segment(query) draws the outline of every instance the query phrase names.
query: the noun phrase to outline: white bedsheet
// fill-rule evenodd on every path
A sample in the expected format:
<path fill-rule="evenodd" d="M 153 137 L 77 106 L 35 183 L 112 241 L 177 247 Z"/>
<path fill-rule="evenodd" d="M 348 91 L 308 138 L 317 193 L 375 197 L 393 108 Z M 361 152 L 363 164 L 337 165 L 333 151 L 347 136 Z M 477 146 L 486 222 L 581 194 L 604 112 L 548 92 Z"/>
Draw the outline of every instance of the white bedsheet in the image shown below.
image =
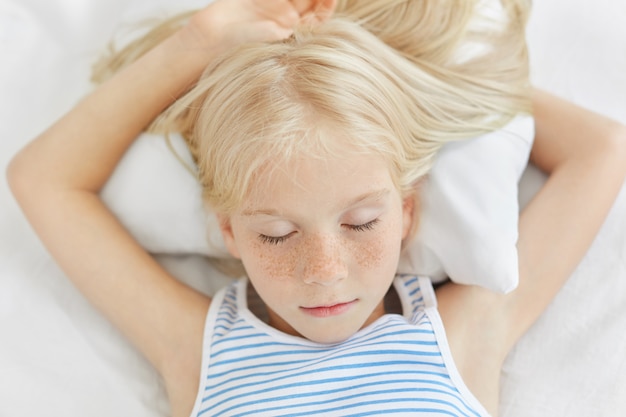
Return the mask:
<path fill-rule="evenodd" d="M 0 183 L 0 417 L 39 416 L 118 416 L 151 417 L 167 415 L 167 403 L 158 376 L 140 355 L 80 295 L 62 275 L 29 228 L 8 191 L 4 178 Z M 509 417 L 556 416 L 626 416 L 626 191 L 623 191 L 591 250 L 548 310 L 508 357 L 503 372 L 501 415 Z M 88 88 L 89 65 L 120 21 L 131 21 L 150 12 L 163 16 L 170 10 L 204 3 L 198 0 L 0 0 L 0 167 L 3 171 L 14 152 L 70 107 Z M 534 84 L 626 123 L 626 2 L 611 0 L 546 0 L 536 2 L 529 29 Z M 199 257 L 162 256 L 160 260 L 180 277 L 205 291 L 212 292 L 217 284 L 207 280 L 206 261 Z M 530 167 L 522 181 L 521 200 L 526 201 L 543 181 L 542 175 Z"/>

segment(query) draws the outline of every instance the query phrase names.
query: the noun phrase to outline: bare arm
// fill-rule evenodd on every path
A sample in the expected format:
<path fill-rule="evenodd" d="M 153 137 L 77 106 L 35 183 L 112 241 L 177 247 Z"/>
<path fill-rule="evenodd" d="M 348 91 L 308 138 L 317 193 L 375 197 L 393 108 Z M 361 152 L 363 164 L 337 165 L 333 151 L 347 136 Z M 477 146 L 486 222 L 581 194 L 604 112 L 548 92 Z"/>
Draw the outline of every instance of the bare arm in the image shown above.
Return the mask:
<path fill-rule="evenodd" d="M 79 290 L 131 340 L 165 378 L 175 414 L 185 414 L 196 390 L 201 360 L 202 330 L 209 299 L 185 286 L 168 274 L 140 247 L 102 203 L 98 194 L 123 154 L 140 132 L 187 87 L 197 79 L 208 63 L 220 50 L 251 39 L 277 39 L 288 35 L 300 16 L 287 0 L 239 1 L 216 1 L 195 15 L 189 24 L 96 90 L 26 147 L 12 160 L 7 173 L 11 188 L 30 223 L 57 262 Z"/>
<path fill-rule="evenodd" d="M 520 216 L 518 249 L 520 266 L 520 286 L 507 300 L 510 317 L 511 332 L 509 341 L 511 345 L 525 332 L 545 309 L 575 269 L 595 238 L 615 200 L 626 176 L 626 127 L 605 117 L 538 90 L 535 94 L 536 141 L 531 153 L 531 162 L 550 175 L 547 182 Z"/>
<path fill-rule="evenodd" d="M 179 310 L 170 305 L 175 298 L 168 293 L 185 293 L 185 297 L 192 297 L 190 293 L 165 273 L 120 225 L 99 199 L 98 194 L 126 149 L 149 122 L 178 95 L 187 84 L 193 81 L 194 74 L 177 73 L 175 62 L 182 62 L 195 67 L 196 74 L 205 64 L 196 51 L 182 51 L 183 40 L 177 36 L 168 40 L 85 98 L 73 109 L 17 154 L 9 166 L 8 177 L 12 191 L 29 221 L 54 258 L 73 282 L 93 304 L 104 312 L 146 355 L 158 368 L 163 354 L 159 349 L 166 349 L 165 333 L 172 325 L 166 312 Z"/>
<path fill-rule="evenodd" d="M 607 118 L 593 113 L 544 92 L 536 91 L 534 97 L 536 136 L 531 155 L 532 162 L 549 175 L 549 179 L 520 215 L 518 249 L 520 273 L 520 286 L 509 295 L 494 294 L 482 288 L 456 285 L 444 286 L 438 293 L 441 315 L 447 330 L 454 358 L 468 386 L 493 413 L 497 409 L 499 376 L 502 362 L 515 343 L 539 317 L 574 270 L 592 243 L 618 193 L 626 175 L 626 128 Z"/>

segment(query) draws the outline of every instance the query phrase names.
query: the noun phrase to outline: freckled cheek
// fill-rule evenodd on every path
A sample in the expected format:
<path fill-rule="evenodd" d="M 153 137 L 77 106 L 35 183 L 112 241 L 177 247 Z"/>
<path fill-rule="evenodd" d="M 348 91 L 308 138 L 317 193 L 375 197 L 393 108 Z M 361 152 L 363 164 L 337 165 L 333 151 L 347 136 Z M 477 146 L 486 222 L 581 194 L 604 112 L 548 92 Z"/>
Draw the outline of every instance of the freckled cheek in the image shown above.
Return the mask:
<path fill-rule="evenodd" d="M 361 268 L 370 270 L 374 270 L 383 267 L 391 267 L 395 268 L 398 261 L 401 246 L 401 242 L 399 238 L 395 238 L 397 234 L 390 228 L 374 234 L 369 238 L 362 241 L 356 241 L 352 242 L 352 256 L 355 263 Z"/>
<path fill-rule="evenodd" d="M 253 243 L 248 250 L 250 255 L 245 263 L 249 274 L 255 274 L 259 277 L 270 279 L 275 282 L 279 281 L 285 282 L 299 277 L 318 274 L 330 268 L 338 267 L 337 262 L 346 262 L 350 259 L 344 255 L 351 252 L 366 250 L 368 245 L 364 243 L 357 245 L 348 239 L 341 239 L 331 242 L 326 242 L 326 248 L 315 239 L 303 239 L 295 243 L 289 242 L 285 245 L 271 246 L 260 243 Z M 350 254 L 353 259 L 355 255 Z"/>
<path fill-rule="evenodd" d="M 270 247 L 262 243 L 253 243 L 249 249 L 249 256 L 244 261 L 248 274 L 259 275 L 276 280 L 287 280 L 293 277 L 297 268 L 298 254 L 293 251 L 285 250 L 279 247 Z"/>
<path fill-rule="evenodd" d="M 245 257 L 244 262 L 249 274 L 269 278 L 275 281 L 287 281 L 305 272 L 304 270 L 319 264 L 328 254 L 319 253 L 317 246 L 310 242 L 306 241 L 292 248 L 272 247 L 259 242 L 251 244 L 247 251 L 249 256 Z M 401 228 L 399 224 L 388 224 L 385 228 L 377 232 L 362 232 L 366 234 L 361 237 L 339 239 L 331 250 L 336 251 L 337 257 L 331 256 L 336 261 L 342 261 L 359 268 L 371 270 L 383 267 L 396 268 L 401 246 Z"/>
<path fill-rule="evenodd" d="M 384 255 L 384 245 L 377 239 L 373 239 L 365 243 L 352 244 L 354 247 L 352 252 L 354 260 L 358 265 L 359 267 L 369 269 L 374 269 L 382 262 Z"/>

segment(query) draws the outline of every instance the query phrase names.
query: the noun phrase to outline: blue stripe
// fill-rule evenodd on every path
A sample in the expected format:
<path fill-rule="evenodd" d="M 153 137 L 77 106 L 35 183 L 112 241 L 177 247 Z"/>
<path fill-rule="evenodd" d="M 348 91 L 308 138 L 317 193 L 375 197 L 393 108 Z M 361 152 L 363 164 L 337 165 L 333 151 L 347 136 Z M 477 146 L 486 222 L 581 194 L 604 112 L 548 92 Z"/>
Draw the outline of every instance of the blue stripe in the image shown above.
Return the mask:
<path fill-rule="evenodd" d="M 250 360 L 266 358 L 277 356 L 296 355 L 304 353 L 308 353 L 308 351 L 291 351 L 273 352 L 264 354 L 254 355 L 248 356 L 244 358 L 234 358 L 229 360 L 225 360 L 211 364 L 210 368 L 212 369 L 219 366 L 223 366 L 227 364 L 239 362 L 246 360 Z"/>
<path fill-rule="evenodd" d="M 403 412 L 424 413 L 446 415 L 457 417 L 459 417 L 459 414 L 443 409 L 427 408 L 420 408 L 417 407 L 408 409 L 406 408 L 402 409 Z M 385 410 L 380 410 L 375 412 L 377 414 L 387 414 L 392 411 L 396 414 L 400 412 L 400 410 L 395 411 L 389 410 L 388 405 L 395 402 L 405 402 L 407 399 L 390 399 L 383 401 L 369 401 L 356 404 L 355 406 L 364 406 L 378 404 L 386 404 Z M 315 414 L 323 414 L 336 411 L 344 410 L 346 407 L 336 407 L 323 410 L 318 410 Z M 372 415 L 374 412 L 368 411 L 349 415 L 344 416 L 363 416 Z M 290 413 L 289 416 L 294 417 L 310 415 L 312 413 Z M 443 402 L 434 399 L 432 400 L 424 400 L 425 403 L 442 404 Z M 462 413 L 463 416 L 469 417 L 467 413 Z M 459 409 L 457 407 L 451 406 L 457 410 Z"/>
<path fill-rule="evenodd" d="M 290 351 L 274 351 L 266 353 L 254 355 L 250 355 L 245 357 L 237 357 L 216 362 L 211 365 L 211 369 L 228 364 L 240 362 L 246 362 L 252 360 L 269 358 L 278 356 L 293 355 L 297 355 L 311 353 L 307 350 L 294 350 Z M 439 357 L 442 355 L 437 351 L 433 352 L 417 351 L 395 350 L 376 350 L 378 351 L 356 352 L 351 354 L 340 356 L 346 358 L 356 356 L 376 356 L 389 353 L 396 354 L 401 353 L 412 356 L 422 356 Z M 266 344 L 258 344 L 261 345 L 270 345 L 273 343 L 268 343 Z M 233 348 L 233 350 L 240 350 L 244 348 L 239 349 Z"/>
<path fill-rule="evenodd" d="M 413 285 L 418 283 L 418 277 L 414 276 L 404 281 L 403 284 L 405 287 L 409 287 Z"/>
<path fill-rule="evenodd" d="M 293 382 L 278 386 L 269 387 L 252 392 L 248 391 L 244 393 L 233 395 L 213 404 L 208 410 L 212 409 L 226 403 L 244 398 L 253 395 L 265 394 L 274 391 L 281 390 L 286 388 L 312 386 L 337 382 L 354 381 L 355 375 L 322 379 Z M 359 379 L 383 377 L 391 375 L 428 375 L 437 376 L 449 380 L 448 375 L 433 372 L 419 371 L 388 371 L 383 372 L 358 375 Z M 235 388 L 241 389 L 269 383 L 287 379 L 292 379 L 302 375 L 298 374 L 277 378 L 239 385 Z M 454 386 L 436 380 L 414 379 L 409 381 L 418 384 L 434 385 L 444 387 L 455 392 L 458 392 Z M 203 398 L 201 402 L 205 402 L 213 397 L 218 397 L 231 391 L 233 388 L 227 388 L 219 392 L 214 392 Z M 341 369 L 340 367 L 331 367 L 323 371 L 331 371 Z M 384 380 L 386 381 L 378 381 L 375 383 L 394 383 L 395 381 Z M 362 367 L 367 367 L 369 364 L 358 364 Z M 383 363 L 378 366 L 386 366 L 390 363 Z M 352 385 L 345 389 L 352 389 Z"/>
<path fill-rule="evenodd" d="M 303 376 L 312 374 L 310 370 L 305 370 L 302 368 L 308 368 L 308 365 L 293 369 L 292 368 L 281 371 L 276 370 L 271 372 L 243 373 L 244 371 L 271 366 L 267 364 L 260 364 L 226 371 L 220 374 L 222 376 L 236 372 L 243 374 L 226 380 L 218 380 L 215 384 L 206 386 L 205 391 L 217 388 L 245 378 L 254 378 L 283 373 L 286 375 L 278 376 L 272 379 L 257 383 L 249 383 L 241 386 L 252 386 L 261 383 L 274 382 L 285 379 Z M 347 364 L 327 366 L 315 371 L 316 374 L 340 370 L 355 369 L 379 367 L 383 366 L 420 365 L 428 366 L 437 369 L 445 369 L 445 363 L 440 363 L 409 360 L 395 360 L 391 361 Z M 439 372 L 424 370 L 418 371 L 389 371 L 389 373 L 416 374 L 426 374 L 440 377 L 445 379 L 449 379 L 448 374 Z M 354 375 L 353 378 L 362 378 L 372 376 L 368 374 L 363 375 Z M 301 364 L 300 361 L 285 362 L 285 364 Z M 293 373 L 299 369 L 303 369 L 301 372 Z M 373 375 L 383 375 L 386 373 L 377 373 Z M 210 377 L 206 379 L 219 379 Z"/>
<path fill-rule="evenodd" d="M 392 413 L 397 414 L 401 412 L 424 413 L 443 415 L 447 415 L 457 417 L 461 416 L 469 417 L 470 415 L 462 411 L 453 404 L 442 400 L 430 399 L 416 400 L 429 404 L 435 404 L 448 406 L 458 412 L 453 412 L 440 408 L 429 408 L 417 407 L 398 409 L 390 409 L 388 404 L 400 402 L 417 401 L 413 398 L 398 398 L 400 399 L 391 398 L 391 399 L 367 401 L 317 410 L 310 410 L 305 412 L 284 414 L 276 417 L 290 417 L 307 416 L 317 414 L 325 414 L 340 411 L 345 411 L 349 408 L 363 407 L 384 404 L 386 410 L 370 410 L 364 412 L 349 414 L 341 414 L 345 417 L 349 417 L 366 416 L 376 414 L 387 414 Z M 228 416 L 242 416 L 249 415 L 250 412 L 233 415 L 229 413 Z M 233 409 L 228 409 L 213 416 L 219 416 Z M 270 410 L 255 410 L 253 413 L 269 411 Z M 294 404 L 293 407 L 301 407 L 301 404 Z M 204 414 L 207 410 L 202 410 L 199 415 Z M 256 403 L 251 403 L 245 405 L 258 404 Z M 388 392 L 393 394 L 393 391 Z"/>
<path fill-rule="evenodd" d="M 387 331 L 386 333 L 370 333 L 366 336 L 348 341 L 341 345 L 341 350 L 351 349 L 354 345 L 363 346 L 371 346 L 372 343 L 367 344 L 363 343 L 375 341 L 376 344 L 387 343 L 420 344 L 424 344 L 427 342 L 415 341 L 407 341 L 395 340 L 392 342 L 377 340 L 383 338 L 388 338 L 403 335 L 430 335 L 433 340 L 432 345 L 436 344 L 434 332 L 432 330 L 418 329 L 406 329 L 406 323 L 394 325 L 387 327 L 381 326 L 375 330 L 382 332 L 391 328 L 403 326 L 405 330 L 393 331 Z M 309 346 L 297 344 L 292 344 L 280 343 L 286 348 L 305 348 L 311 351 L 324 352 L 339 352 L 336 345 L 316 345 Z M 213 346 L 233 340 L 238 340 L 247 337 L 253 337 L 256 335 L 268 337 L 264 334 L 254 334 L 252 335 L 231 337 L 226 335 L 221 339 L 213 343 Z M 234 328 L 233 331 L 240 331 L 240 328 Z M 246 329 L 252 329 L 252 326 L 246 326 Z M 247 346 L 240 346 L 244 350 Z"/>
<path fill-rule="evenodd" d="M 395 345 L 426 346 L 438 346 L 437 342 L 433 340 L 400 340 L 396 341 L 392 340 L 376 340 L 369 343 L 362 343 L 357 346 L 360 348 L 365 348 L 373 346 L 377 347 L 390 344 Z M 260 347 L 275 346 L 280 346 L 284 348 L 292 348 L 292 346 L 282 344 L 278 342 L 270 341 L 251 344 L 246 344 L 227 347 L 215 352 L 212 356 L 216 357 L 224 353 L 238 351 L 242 351 L 250 349 L 256 349 Z M 348 346 L 341 349 L 322 349 L 317 353 L 333 353 L 335 357 L 336 354 L 346 350 L 353 350 Z M 414 333 L 411 331 L 399 332 L 383 336 L 385 337 L 393 335 L 408 334 Z M 310 353 L 311 349 L 301 349 L 297 351 L 303 353 Z M 411 351 L 407 351 L 406 354 L 416 354 L 417 352 Z M 232 339 L 239 340 L 246 337 L 243 336 Z M 294 345 L 293 348 L 302 346 Z M 219 343 L 214 343 L 213 346 L 217 345 Z M 248 358 L 241 358 L 242 361 Z M 435 354 L 439 355 L 439 351 Z"/>
<path fill-rule="evenodd" d="M 230 318 L 232 317 L 219 317 L 219 315 L 216 319 L 216 323 L 225 323 L 231 326 L 231 327 L 235 324 L 241 319 L 237 317 Z"/>
<path fill-rule="evenodd" d="M 212 357 L 216 357 L 225 353 L 240 351 L 251 349 L 256 349 L 261 347 L 276 346 L 281 346 L 280 342 L 264 342 L 262 343 L 248 344 L 230 347 L 217 351 L 212 354 Z M 249 357 L 240 357 L 235 359 L 236 361 L 241 360 L 248 360 Z"/>
<path fill-rule="evenodd" d="M 402 388 L 404 389 L 381 390 L 355 394 L 339 398 L 332 402 L 368 397 L 372 395 L 397 394 L 401 392 L 408 393 L 432 393 L 450 395 L 450 393 L 442 390 L 427 388 Z M 303 398 L 318 395 L 330 394 L 346 390 L 335 390 L 333 391 L 328 391 L 281 397 L 251 402 L 238 405 L 242 407 L 250 405 L 256 405 L 261 403 Z M 266 412 L 284 410 L 296 407 L 301 408 L 322 405 L 326 405 L 330 402 L 322 400 L 304 403 L 298 402 L 288 405 L 265 408 L 261 411 Z M 411 402 L 415 401 L 424 402 L 433 402 L 427 399 L 421 399 L 418 397 L 407 397 L 403 398 L 398 398 L 395 402 Z M 255 414 L 262 410 L 257 409 L 255 410 L 236 414 L 237 417 Z M 464 412 L 453 404 L 445 401 L 441 400 L 442 404 L 446 404 L 462 413 Z M 383 401 L 370 401 L 368 405 L 375 403 L 387 405 L 390 401 L 386 399 Z M 364 388 L 375 384 L 364 384 L 353 387 L 356 388 Z M 234 406 L 221 412 L 222 414 L 238 407 Z M 351 407 L 356 407 L 363 406 L 364 403 L 356 403 Z M 365 415 L 370 414 L 375 411 L 368 411 L 367 414 L 360 413 L 355 415 Z M 306 414 L 314 414 L 319 413 L 318 411 L 310 411 Z M 397 382 L 414 382 L 413 380 L 405 381 L 400 380 Z M 394 381 L 388 381 L 388 383 L 394 383 Z M 341 409 L 345 409 L 344 405 Z"/>
<path fill-rule="evenodd" d="M 236 341 L 240 341 L 244 339 L 256 338 L 257 340 L 262 338 L 266 336 L 264 333 L 249 333 L 244 335 L 236 336 L 225 336 L 213 342 L 212 345 L 214 347 L 218 345 L 230 342 Z M 243 328 L 239 328 L 237 329 L 244 330 Z"/>

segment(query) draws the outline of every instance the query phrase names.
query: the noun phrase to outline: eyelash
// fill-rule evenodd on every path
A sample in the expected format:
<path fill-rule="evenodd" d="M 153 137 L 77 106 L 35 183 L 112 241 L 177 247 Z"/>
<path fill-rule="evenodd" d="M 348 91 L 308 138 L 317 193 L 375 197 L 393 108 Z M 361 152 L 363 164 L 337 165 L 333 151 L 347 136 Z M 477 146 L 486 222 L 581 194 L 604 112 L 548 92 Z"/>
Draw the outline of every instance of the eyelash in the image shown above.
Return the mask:
<path fill-rule="evenodd" d="M 373 220 L 363 224 L 357 225 L 345 225 L 351 230 L 360 232 L 365 231 L 373 230 L 376 225 L 379 221 L 379 219 L 377 218 Z"/>
<path fill-rule="evenodd" d="M 262 243 L 267 244 L 273 245 L 277 245 L 284 242 L 290 235 L 291 234 L 287 235 L 278 237 L 264 235 L 260 234 L 259 237 Z"/>
<path fill-rule="evenodd" d="M 277 237 L 264 235 L 260 234 L 259 237 L 262 243 L 272 245 L 277 245 L 285 242 L 291 235 L 291 233 L 284 236 Z M 357 225 L 344 225 L 353 231 L 361 232 L 373 230 L 376 225 L 380 220 L 378 218 L 363 224 Z"/>

